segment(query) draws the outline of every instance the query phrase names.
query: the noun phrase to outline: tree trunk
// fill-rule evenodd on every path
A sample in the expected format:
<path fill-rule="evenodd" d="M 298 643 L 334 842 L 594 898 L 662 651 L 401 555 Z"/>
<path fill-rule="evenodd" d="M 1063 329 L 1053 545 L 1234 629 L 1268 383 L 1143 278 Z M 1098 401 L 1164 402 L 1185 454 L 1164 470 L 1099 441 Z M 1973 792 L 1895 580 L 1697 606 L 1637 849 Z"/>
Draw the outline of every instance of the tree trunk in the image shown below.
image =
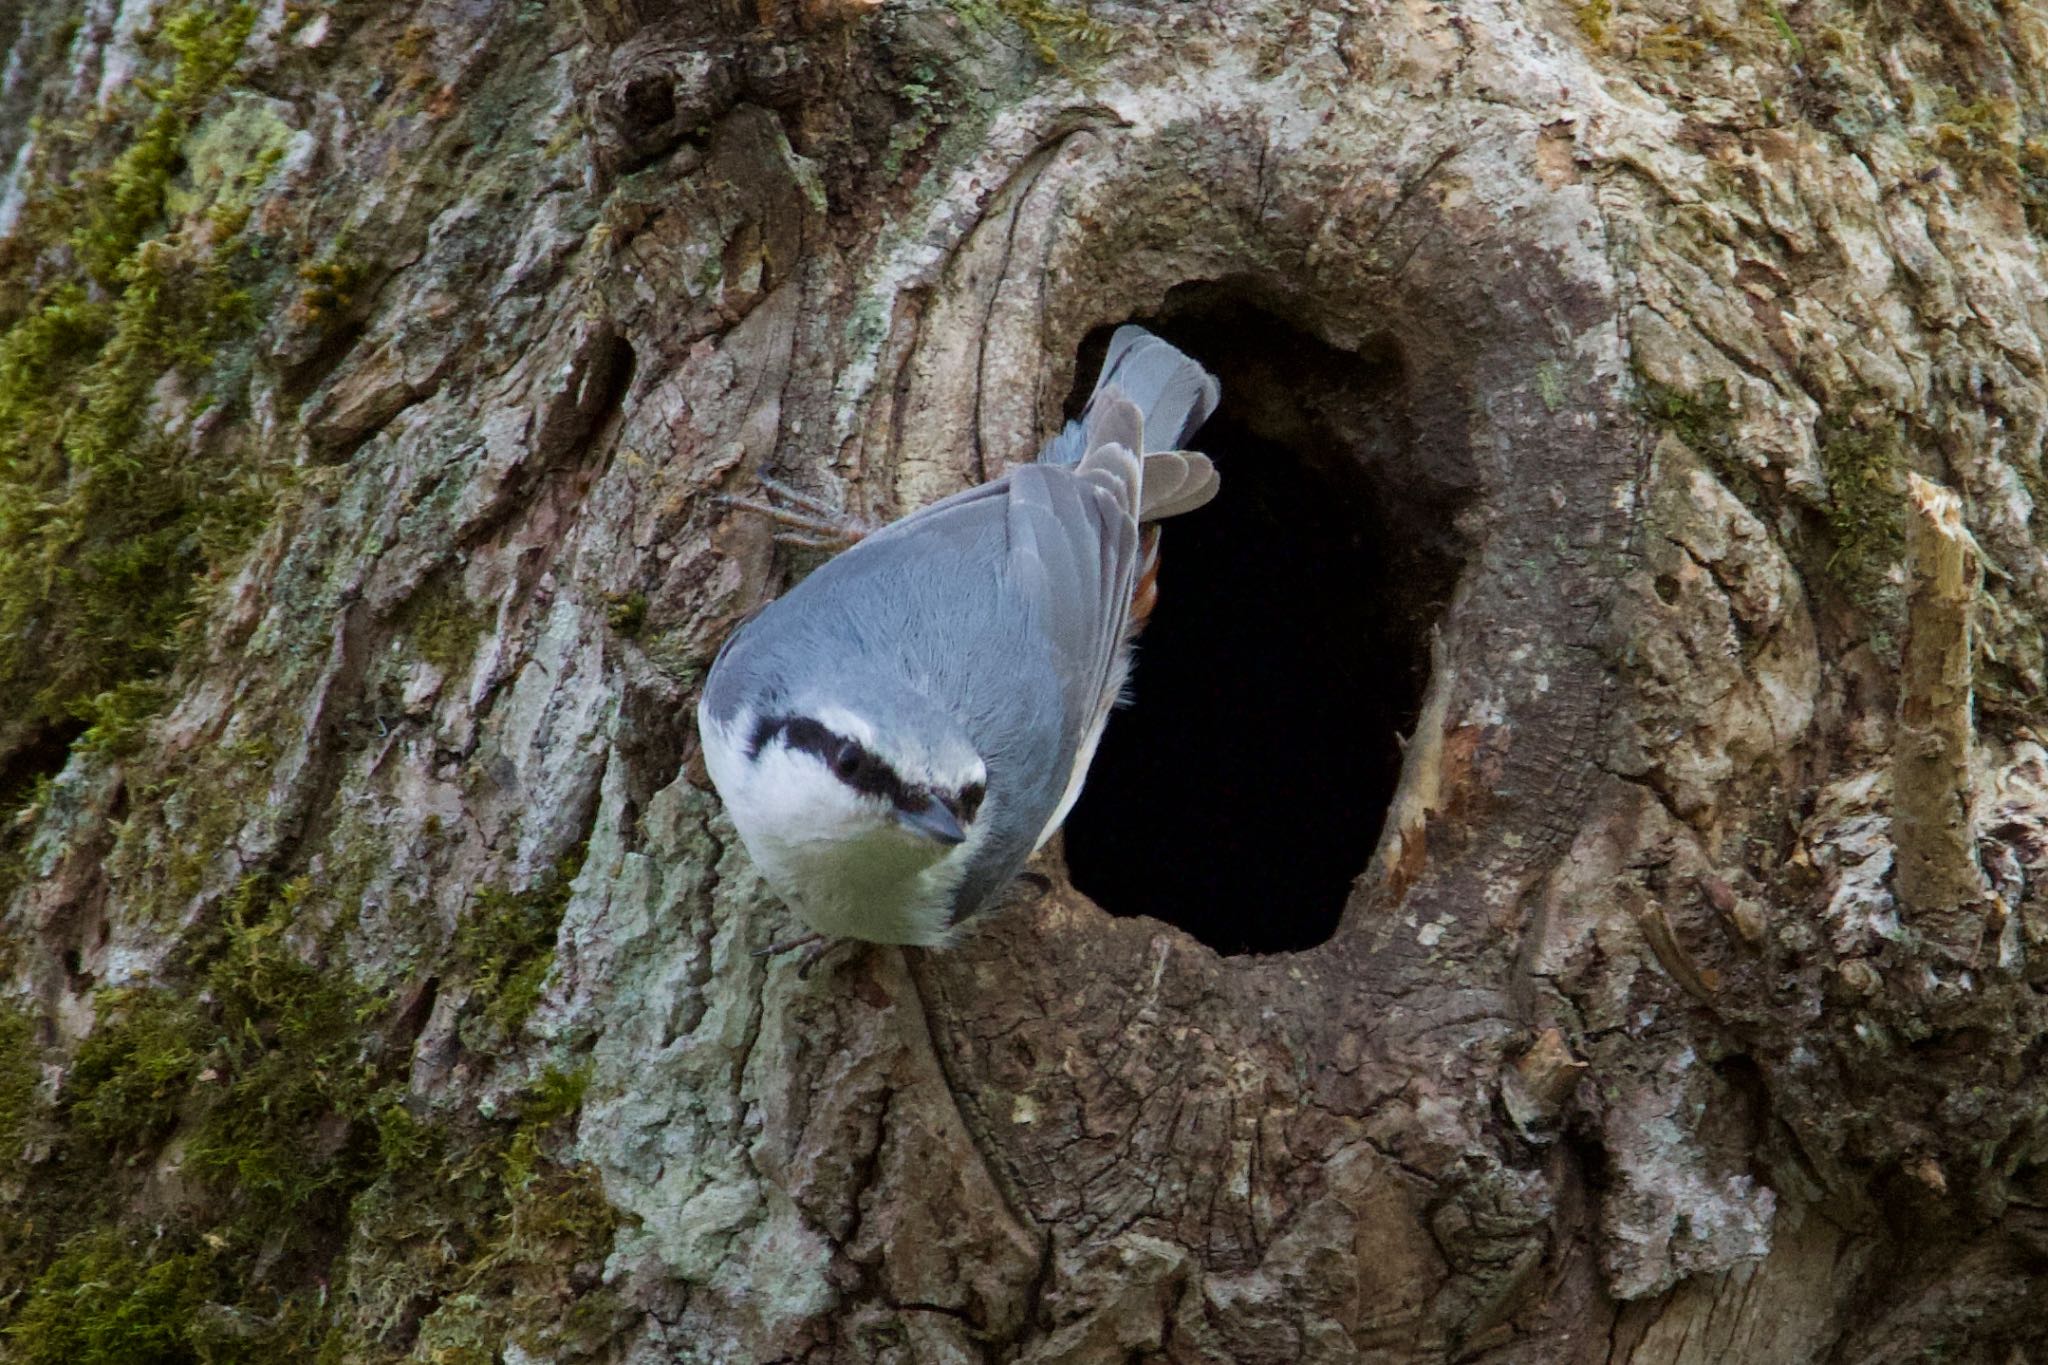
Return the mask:
<path fill-rule="evenodd" d="M 1483 0 L 1070 7 L 1033 0 L 860 0 L 387 7 L 30 1 L 0 12 L 0 325 L 0 840 L 0 1317 L 8 1359 L 1767 1362 L 2048 1359 L 2048 743 L 2043 733 L 2048 286 L 2048 12 L 2032 0 L 1498 6 Z M 871 517 L 892 517 L 1026 459 L 1091 373 L 1105 328 L 1138 318 L 1219 371 L 1223 531 L 1167 527 L 1161 620 L 1070 839 L 1078 891 L 1059 853 L 957 949 L 839 951 L 808 977 L 752 952 L 790 933 L 695 761 L 694 691 L 726 631 L 807 564 L 729 495 L 771 472 Z M 1148 701 L 1195 677 L 1240 690 L 1230 719 L 1142 739 Z M 1259 888 L 1184 915 L 1186 874 Z M 1284 606 L 1223 626 L 1221 596 L 1244 585 Z M 1288 878 L 1327 862 L 1339 876 L 1319 902 Z"/>

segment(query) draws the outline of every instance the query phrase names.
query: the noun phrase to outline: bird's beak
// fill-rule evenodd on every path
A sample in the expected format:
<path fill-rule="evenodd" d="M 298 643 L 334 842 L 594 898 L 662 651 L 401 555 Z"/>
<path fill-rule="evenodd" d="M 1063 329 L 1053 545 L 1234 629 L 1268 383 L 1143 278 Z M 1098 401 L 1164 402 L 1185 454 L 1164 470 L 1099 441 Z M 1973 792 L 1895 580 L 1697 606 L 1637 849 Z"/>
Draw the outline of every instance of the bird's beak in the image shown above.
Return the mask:
<path fill-rule="evenodd" d="M 945 806 L 937 801 L 928 799 L 921 808 L 914 810 L 899 809 L 896 813 L 898 822 L 908 830 L 947 846 L 954 846 L 964 842 L 966 835 L 959 822 Z"/>

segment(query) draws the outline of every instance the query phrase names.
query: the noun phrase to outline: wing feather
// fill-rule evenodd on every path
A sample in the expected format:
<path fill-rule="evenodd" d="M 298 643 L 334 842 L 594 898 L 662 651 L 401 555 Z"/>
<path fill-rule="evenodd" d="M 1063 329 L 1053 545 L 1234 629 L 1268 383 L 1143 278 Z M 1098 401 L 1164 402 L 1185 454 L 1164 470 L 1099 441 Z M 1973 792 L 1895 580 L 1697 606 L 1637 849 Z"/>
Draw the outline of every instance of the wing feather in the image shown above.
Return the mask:
<path fill-rule="evenodd" d="M 895 541 L 909 535 L 936 534 L 964 539 L 978 538 L 986 533 L 1008 491 L 1008 477 L 1002 477 L 964 490 L 928 505 L 864 537 L 860 543 L 864 546 Z"/>
<path fill-rule="evenodd" d="M 1058 665 L 1064 699 L 1063 754 L 1077 758 L 1118 696 L 1123 680 L 1122 660 L 1131 594 L 1138 565 L 1138 530 L 1133 510 L 1138 461 L 1126 448 L 1113 444 L 1090 452 L 1079 467 L 1029 465 L 1012 472 L 1009 504 L 1010 572 L 1019 591 L 1035 607 Z"/>

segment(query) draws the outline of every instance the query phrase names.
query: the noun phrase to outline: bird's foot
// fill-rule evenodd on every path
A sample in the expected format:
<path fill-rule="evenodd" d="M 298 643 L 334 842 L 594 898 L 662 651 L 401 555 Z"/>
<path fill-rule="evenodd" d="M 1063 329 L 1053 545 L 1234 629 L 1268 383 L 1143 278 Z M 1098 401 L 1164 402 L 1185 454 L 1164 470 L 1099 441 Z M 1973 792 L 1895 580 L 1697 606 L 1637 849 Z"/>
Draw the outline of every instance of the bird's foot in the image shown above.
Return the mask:
<path fill-rule="evenodd" d="M 807 980 L 810 973 L 821 959 L 839 945 L 849 940 L 828 937 L 822 933 L 812 932 L 753 951 L 752 956 L 761 959 L 770 959 L 791 951 L 802 950 L 797 971 L 799 980 Z"/>
<path fill-rule="evenodd" d="M 774 533 L 775 541 L 815 549 L 837 551 L 847 549 L 878 529 L 868 521 L 765 474 L 758 479 L 764 496 L 757 498 L 720 494 L 717 500 L 723 505 L 756 512 L 785 528 Z"/>

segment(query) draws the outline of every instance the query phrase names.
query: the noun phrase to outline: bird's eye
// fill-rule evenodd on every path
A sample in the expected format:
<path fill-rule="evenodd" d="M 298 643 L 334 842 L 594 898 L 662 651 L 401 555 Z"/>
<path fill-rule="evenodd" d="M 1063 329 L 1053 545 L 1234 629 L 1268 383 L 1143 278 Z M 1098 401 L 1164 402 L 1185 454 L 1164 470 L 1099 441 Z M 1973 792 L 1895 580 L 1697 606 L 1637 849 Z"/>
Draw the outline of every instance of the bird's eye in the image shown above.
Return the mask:
<path fill-rule="evenodd" d="M 832 760 L 832 766 L 835 772 L 841 779 L 849 781 L 860 773 L 865 755 L 860 746 L 852 741 L 846 741 L 840 745 Z"/>
<path fill-rule="evenodd" d="M 956 814 L 962 823 L 972 822 L 985 796 L 985 785 L 977 783 L 962 789 L 956 800 Z"/>

